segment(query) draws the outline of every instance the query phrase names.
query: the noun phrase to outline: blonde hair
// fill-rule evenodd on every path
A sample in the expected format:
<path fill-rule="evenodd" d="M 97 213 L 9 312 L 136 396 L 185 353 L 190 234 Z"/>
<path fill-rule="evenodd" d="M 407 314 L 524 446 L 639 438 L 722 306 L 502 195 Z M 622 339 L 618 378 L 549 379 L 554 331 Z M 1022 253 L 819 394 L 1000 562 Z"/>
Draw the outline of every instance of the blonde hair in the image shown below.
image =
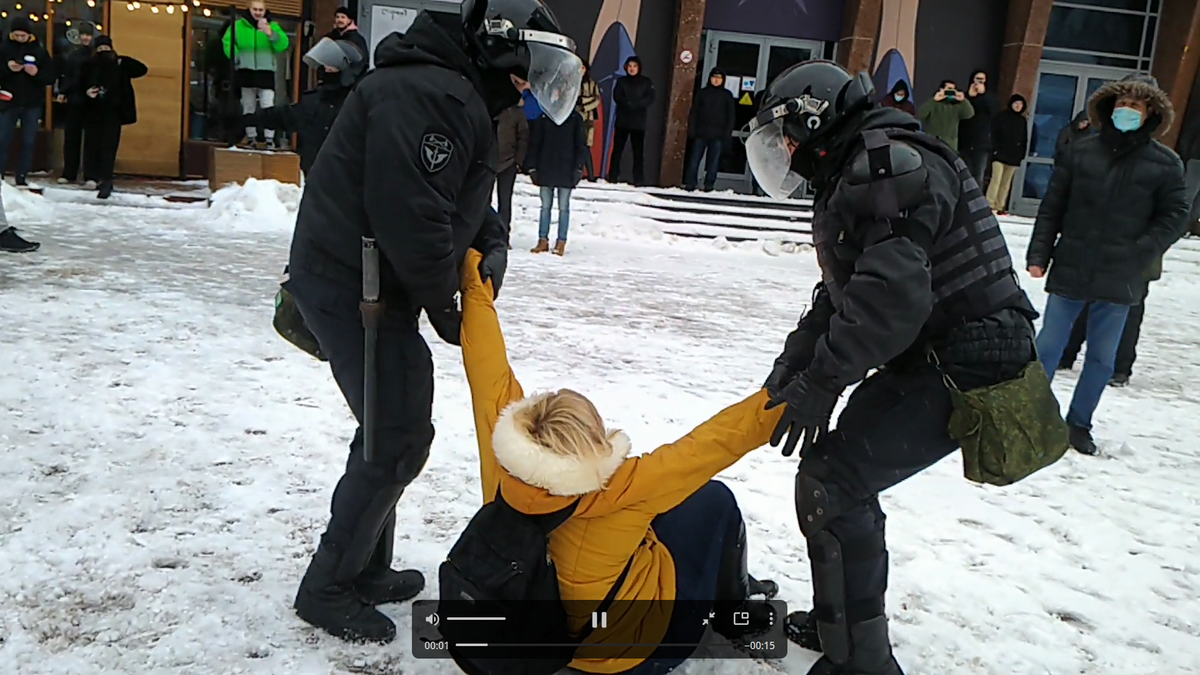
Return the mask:
<path fill-rule="evenodd" d="M 266 4 L 265 0 L 248 0 L 247 7 L 248 9 L 257 6 L 261 6 L 266 10 Z"/>
<path fill-rule="evenodd" d="M 537 397 L 514 415 L 514 420 L 529 436 L 533 441 L 550 453 L 566 457 L 607 457 L 613 454 L 612 438 L 620 431 L 606 429 L 603 419 L 591 401 L 577 392 L 567 389 L 561 390 Z"/>

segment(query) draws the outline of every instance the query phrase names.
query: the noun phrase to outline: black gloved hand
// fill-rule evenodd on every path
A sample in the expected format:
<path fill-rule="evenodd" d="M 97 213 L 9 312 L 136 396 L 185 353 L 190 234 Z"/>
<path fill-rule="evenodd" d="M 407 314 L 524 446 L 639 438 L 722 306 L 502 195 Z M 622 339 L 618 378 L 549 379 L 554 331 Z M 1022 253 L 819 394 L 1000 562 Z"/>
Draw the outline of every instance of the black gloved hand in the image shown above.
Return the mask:
<path fill-rule="evenodd" d="M 776 448 L 786 434 L 787 438 L 782 450 L 783 456 L 791 456 L 802 436 L 805 440 L 800 449 L 801 457 L 828 432 L 830 419 L 842 391 L 805 372 L 793 380 L 777 394 L 772 394 L 766 406 L 767 411 L 782 404 L 787 406 L 770 439 L 770 445 Z"/>
<path fill-rule="evenodd" d="M 486 283 L 490 278 L 493 282 L 494 298 L 498 297 L 503 281 L 507 265 L 508 248 L 502 247 L 491 250 L 484 254 L 479 266 L 480 280 Z"/>
<path fill-rule="evenodd" d="M 462 315 L 456 303 L 441 309 L 426 308 L 426 314 L 435 331 L 442 340 L 455 346 L 461 346 L 461 337 Z"/>
<path fill-rule="evenodd" d="M 582 181 L 583 175 L 583 169 L 579 168 L 574 171 L 572 177 L 573 181 L 572 184 L 576 186 Z"/>

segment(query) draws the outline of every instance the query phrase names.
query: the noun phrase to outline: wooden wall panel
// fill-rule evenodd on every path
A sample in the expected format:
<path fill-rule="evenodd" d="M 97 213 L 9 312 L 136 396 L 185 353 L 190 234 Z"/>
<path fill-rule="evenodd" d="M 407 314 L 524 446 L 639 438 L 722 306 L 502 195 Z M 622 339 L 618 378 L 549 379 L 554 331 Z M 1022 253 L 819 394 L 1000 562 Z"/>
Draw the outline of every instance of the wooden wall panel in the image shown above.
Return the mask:
<path fill-rule="evenodd" d="M 144 7 L 138 11 L 123 11 L 117 7 L 112 11 L 107 32 L 112 38 L 117 52 L 139 59 L 148 67 L 148 75 L 133 82 L 137 98 L 138 120 L 136 124 L 124 127 L 116 164 L 117 173 L 170 177 L 180 176 L 180 155 L 183 136 L 183 116 L 185 73 L 184 13 L 177 11 L 171 14 L 161 11 L 154 13 Z"/>

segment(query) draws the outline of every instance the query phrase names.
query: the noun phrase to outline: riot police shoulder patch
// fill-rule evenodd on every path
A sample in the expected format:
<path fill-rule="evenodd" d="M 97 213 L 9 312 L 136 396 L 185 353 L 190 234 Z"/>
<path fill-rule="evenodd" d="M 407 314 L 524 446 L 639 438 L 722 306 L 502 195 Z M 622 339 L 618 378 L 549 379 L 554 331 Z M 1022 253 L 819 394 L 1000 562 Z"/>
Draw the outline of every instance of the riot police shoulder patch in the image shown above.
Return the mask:
<path fill-rule="evenodd" d="M 428 173 L 438 173 L 448 165 L 453 155 L 454 147 L 447 135 L 436 130 L 426 130 L 421 141 L 420 153 L 422 164 Z"/>

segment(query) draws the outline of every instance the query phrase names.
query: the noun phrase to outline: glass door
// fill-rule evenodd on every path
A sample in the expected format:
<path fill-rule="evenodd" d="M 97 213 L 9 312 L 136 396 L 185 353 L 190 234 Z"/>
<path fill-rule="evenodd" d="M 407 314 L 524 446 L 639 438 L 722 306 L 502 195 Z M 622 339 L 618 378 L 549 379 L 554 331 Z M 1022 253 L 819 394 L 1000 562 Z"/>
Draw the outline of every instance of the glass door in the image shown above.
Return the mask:
<path fill-rule="evenodd" d="M 1022 170 L 1015 183 L 1012 208 L 1015 213 L 1032 216 L 1045 193 L 1053 170 L 1058 136 L 1072 121 L 1080 111 L 1086 110 L 1088 100 L 1103 85 L 1128 75 L 1130 71 L 1063 64 L 1043 63 L 1040 68 L 1037 88 L 1034 98 L 1029 153 Z"/>
<path fill-rule="evenodd" d="M 712 31 L 707 31 L 704 37 L 704 59 L 697 86 L 706 86 L 710 69 L 719 68 L 726 74 L 726 86 L 737 99 L 735 110 L 735 125 L 731 147 L 724 148 L 719 165 L 716 190 L 729 189 L 744 193 L 758 192 L 747 164 L 744 144 L 745 134 L 743 130 L 757 111 L 760 93 L 772 79 L 794 64 L 822 55 L 823 44 L 815 41 L 794 40 Z"/>

